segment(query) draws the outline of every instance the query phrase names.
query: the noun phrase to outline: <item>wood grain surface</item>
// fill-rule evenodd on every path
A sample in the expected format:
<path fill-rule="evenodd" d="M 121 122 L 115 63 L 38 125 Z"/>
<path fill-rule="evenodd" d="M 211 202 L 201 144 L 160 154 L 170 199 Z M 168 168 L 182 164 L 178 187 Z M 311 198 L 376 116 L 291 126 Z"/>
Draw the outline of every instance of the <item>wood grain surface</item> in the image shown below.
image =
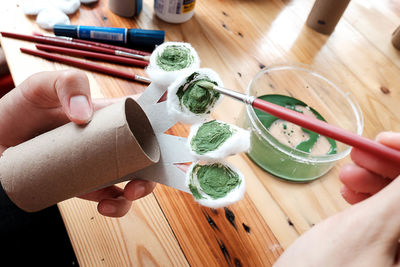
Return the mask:
<path fill-rule="evenodd" d="M 391 34 L 399 24 L 400 8 L 396 0 L 353 0 L 331 36 L 321 35 L 304 25 L 314 0 L 197 0 L 194 18 L 182 24 L 169 24 L 158 19 L 153 13 L 153 0 L 144 0 L 142 13 L 138 17 L 129 19 L 119 17 L 109 11 L 106 0 L 97 3 L 81 7 L 78 13 L 70 16 L 72 24 L 153 29 L 166 30 L 166 41 L 181 41 L 190 42 L 198 52 L 201 59 L 201 66 L 211 68 L 219 73 L 226 87 L 244 92 L 251 80 L 261 68 L 278 63 L 305 63 L 324 74 L 354 96 L 363 111 L 365 125 L 363 135 L 372 139 L 382 130 L 400 131 L 400 52 L 391 45 Z M 134 202 L 132 209 L 125 217 L 117 219 L 106 218 L 97 213 L 96 204 L 76 198 L 58 204 L 80 265 L 89 266 L 271 266 L 283 251 L 301 234 L 325 218 L 348 207 L 340 194 L 341 182 L 337 179 L 340 166 L 350 161 L 348 157 L 342 160 L 327 174 L 314 182 L 303 184 L 288 183 L 278 179 L 260 169 L 244 153 L 227 159 L 245 174 L 247 187 L 244 199 L 226 208 L 212 209 L 202 207 L 195 203 L 190 195 L 159 184 L 151 195 Z M 1 43 L 16 85 L 35 72 L 70 68 L 64 65 L 51 62 L 20 53 L 19 47 L 33 47 L 32 43 L 2 38 Z M 93 97 L 116 97 L 141 94 L 146 87 L 141 84 L 87 71 Z M 0 30 L 29 34 L 33 31 L 41 31 L 34 22 L 35 17 L 24 16 L 21 9 L 21 0 L 3 2 L 0 11 Z M 242 105 L 232 100 L 225 98 L 212 114 L 214 118 L 234 123 L 241 117 Z M 189 125 L 177 124 L 166 133 L 187 137 Z M 105 65 L 145 75 L 143 69 L 103 63 Z"/>

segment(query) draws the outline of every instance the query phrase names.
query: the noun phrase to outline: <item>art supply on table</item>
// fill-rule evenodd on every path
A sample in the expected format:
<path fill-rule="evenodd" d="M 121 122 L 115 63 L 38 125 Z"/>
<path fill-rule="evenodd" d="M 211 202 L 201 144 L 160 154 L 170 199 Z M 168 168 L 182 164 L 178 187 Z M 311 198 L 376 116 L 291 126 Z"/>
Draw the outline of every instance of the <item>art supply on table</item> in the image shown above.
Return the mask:
<path fill-rule="evenodd" d="M 126 175 L 153 165 L 159 161 L 160 151 L 156 136 L 146 115 L 140 106 L 131 98 L 104 108 L 94 113 L 91 122 L 84 126 L 78 126 L 72 122 L 38 136 L 16 146 L 7 149 L 2 155 L 0 161 L 0 181 L 5 191 L 12 201 L 23 210 L 32 212 L 43 209 L 66 199 L 84 194 L 111 182 L 112 184 L 122 176 Z"/>
<path fill-rule="evenodd" d="M 39 57 L 58 62 L 84 69 L 98 72 L 117 77 L 125 79 L 139 82 L 148 84 L 151 82 L 148 78 L 134 74 L 125 72 L 98 64 L 87 62 L 82 61 L 75 59 L 49 53 L 37 50 L 33 50 L 24 48 L 20 48 L 21 52 Z"/>
<path fill-rule="evenodd" d="M 21 6 L 25 15 L 33 16 L 31 15 L 37 15 L 36 22 L 41 28 L 46 29 L 52 29 L 55 24 L 69 24 L 70 22 L 69 18 L 67 15 L 75 13 L 79 9 L 80 5 L 80 0 L 60 0 L 54 1 L 32 0 L 27 1 L 23 1 Z"/>
<path fill-rule="evenodd" d="M 13 38 L 27 41 L 48 44 L 58 46 L 78 49 L 97 52 L 102 53 L 121 56 L 129 57 L 144 60 L 143 56 L 129 53 L 113 49 L 90 44 L 83 43 L 79 43 L 61 38 L 42 36 L 29 35 L 7 32 L 0 32 L 3 37 Z"/>
<path fill-rule="evenodd" d="M 111 11 L 116 14 L 120 16 L 127 17 L 132 17 L 140 14 L 143 4 L 142 0 L 109 0 L 108 2 L 108 6 Z"/>
<path fill-rule="evenodd" d="M 283 120 L 288 121 L 312 131 L 322 135 L 360 149 L 375 155 L 377 155 L 394 162 L 400 163 L 400 151 L 396 150 L 364 137 L 353 133 L 318 119 L 307 116 L 295 111 L 261 99 L 217 86 L 211 83 L 203 83 L 202 86 L 238 100 L 255 108 L 268 113 Z"/>
<path fill-rule="evenodd" d="M 131 29 L 123 28 L 89 26 L 77 25 L 66 25 L 56 24 L 53 30 L 55 35 L 59 36 L 63 36 L 86 40 L 102 42 L 119 45 L 126 45 L 140 47 L 144 47 L 154 49 L 154 47 L 163 43 L 165 36 L 165 32 L 160 30 Z"/>
<path fill-rule="evenodd" d="M 110 62 L 141 67 L 145 68 L 148 64 L 148 62 L 131 58 L 99 53 L 76 49 L 47 45 L 39 44 L 35 46 L 37 49 L 50 52 L 54 52 L 66 55 L 73 56 L 88 58 L 98 60 L 102 60 Z"/>
<path fill-rule="evenodd" d="M 118 55 L 122 55 L 121 56 L 125 53 L 121 53 L 124 52 L 128 53 L 127 57 L 131 57 L 136 58 L 142 60 L 149 61 L 149 57 L 151 54 L 150 52 L 138 50 L 120 46 L 112 45 L 104 43 L 78 39 L 70 37 L 66 37 L 60 36 L 60 37 L 45 35 L 42 34 L 37 32 L 33 32 L 34 37 L 35 36 L 42 36 L 44 37 L 53 38 L 57 40 L 63 39 L 69 41 L 77 43 L 81 43 L 88 44 L 88 45 L 111 49 L 115 51 L 117 56 Z M 136 57 L 136 55 L 139 55 L 144 57 Z M 130 55 L 133 54 L 134 56 Z"/>
<path fill-rule="evenodd" d="M 331 34 L 334 30 L 337 24 L 341 18 L 348 5 L 351 0 L 316 0 L 311 11 L 310 12 L 306 22 L 307 25 L 318 32 L 325 34 Z"/>
<path fill-rule="evenodd" d="M 54 25 L 57 24 L 69 24 L 70 22 L 69 17 L 62 11 L 58 8 L 54 7 L 51 7 L 44 9 L 37 15 L 36 19 L 36 23 L 42 28 L 48 30 L 53 29 Z"/>
<path fill-rule="evenodd" d="M 215 85 L 222 86 L 224 85 L 218 74 L 212 70 L 207 68 L 196 69 L 194 72 L 186 72 L 175 80 L 168 88 L 167 102 L 169 115 L 176 118 L 183 123 L 193 123 L 205 121 L 209 117 L 210 113 L 221 100 L 222 98 L 221 94 L 214 90 L 208 90 L 198 85 L 205 81 Z"/>
<path fill-rule="evenodd" d="M 391 40 L 392 44 L 396 49 L 400 50 L 400 26 L 396 28 L 392 35 L 392 39 Z"/>
<path fill-rule="evenodd" d="M 229 156 L 243 152 L 247 152 L 250 147 L 250 132 L 231 124 L 216 120 L 212 120 L 207 122 L 192 125 L 190 131 L 188 138 L 188 146 L 191 153 L 200 160 L 211 160 L 222 159 Z"/>
<path fill-rule="evenodd" d="M 157 16 L 158 17 L 163 20 L 170 23 L 181 23 L 185 22 L 191 18 L 194 14 L 195 4 L 196 0 L 154 0 L 154 11 Z"/>
<path fill-rule="evenodd" d="M 200 66 L 200 59 L 197 53 L 193 47 L 189 43 L 177 42 L 166 42 L 156 48 L 153 52 L 150 57 L 150 63 L 146 71 L 152 81 L 162 86 L 168 87 L 172 83 L 181 75 L 186 72 L 189 72 L 199 68 Z"/>

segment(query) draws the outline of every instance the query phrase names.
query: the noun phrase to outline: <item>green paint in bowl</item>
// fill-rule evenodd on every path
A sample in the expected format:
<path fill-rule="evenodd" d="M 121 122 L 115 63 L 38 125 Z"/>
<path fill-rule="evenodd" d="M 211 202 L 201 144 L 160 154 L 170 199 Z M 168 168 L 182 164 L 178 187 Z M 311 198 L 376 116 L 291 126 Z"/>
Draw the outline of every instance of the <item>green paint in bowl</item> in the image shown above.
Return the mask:
<path fill-rule="evenodd" d="M 250 83 L 247 94 L 278 104 L 294 109 L 294 105 L 302 105 L 312 107 L 310 109 L 318 119 L 325 120 L 329 123 L 358 134 L 362 134 L 363 120 L 361 112 L 356 102 L 351 99 L 350 93 L 344 92 L 328 79 L 312 70 L 308 66 L 300 65 L 276 65 L 261 70 Z M 277 118 L 255 110 L 250 106 L 246 106 L 244 119 L 242 123 L 244 128 L 248 128 L 251 132 L 251 146 L 248 156 L 260 167 L 266 171 L 282 179 L 298 182 L 306 182 L 319 178 L 331 169 L 337 161 L 349 154 L 351 147 L 328 138 L 331 148 L 325 154 L 313 155 L 309 150 L 318 135 L 307 130 L 310 138 L 294 147 L 279 141 L 272 135 L 268 128 Z"/>

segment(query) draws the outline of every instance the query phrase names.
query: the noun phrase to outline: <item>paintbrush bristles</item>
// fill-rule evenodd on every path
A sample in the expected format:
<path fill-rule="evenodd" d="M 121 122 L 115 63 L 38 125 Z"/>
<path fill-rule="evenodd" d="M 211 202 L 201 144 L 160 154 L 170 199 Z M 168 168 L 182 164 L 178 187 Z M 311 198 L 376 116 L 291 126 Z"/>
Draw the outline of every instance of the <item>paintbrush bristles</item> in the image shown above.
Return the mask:
<path fill-rule="evenodd" d="M 208 81 L 203 80 L 198 82 L 197 81 L 196 85 L 208 90 L 213 90 L 215 85 L 215 84 L 212 83 Z"/>

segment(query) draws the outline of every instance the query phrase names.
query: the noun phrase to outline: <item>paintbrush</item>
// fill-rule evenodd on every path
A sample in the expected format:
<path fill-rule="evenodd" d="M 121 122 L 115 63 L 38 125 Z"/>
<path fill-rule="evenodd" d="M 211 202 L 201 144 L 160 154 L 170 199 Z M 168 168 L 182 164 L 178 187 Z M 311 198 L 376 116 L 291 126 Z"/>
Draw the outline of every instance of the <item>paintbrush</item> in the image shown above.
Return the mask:
<path fill-rule="evenodd" d="M 139 60 L 132 58 L 117 56 L 113 55 L 94 52 L 83 50 L 78 49 L 74 49 L 50 45 L 37 44 L 36 47 L 37 49 L 50 52 L 54 52 L 71 56 L 89 58 L 97 60 L 102 60 L 114 63 L 129 65 L 136 66 L 144 68 L 148 65 L 148 62 L 146 61 Z"/>
<path fill-rule="evenodd" d="M 58 46 L 71 48 L 84 50 L 113 55 L 134 58 L 140 60 L 149 61 L 149 55 L 142 55 L 134 54 L 123 51 L 117 50 L 112 48 L 108 48 L 101 46 L 94 45 L 90 43 L 77 42 L 71 41 L 67 39 L 56 37 L 29 35 L 7 32 L 0 32 L 3 37 L 11 38 L 33 42 L 41 43 Z"/>
<path fill-rule="evenodd" d="M 131 73 L 125 72 L 98 64 L 77 60 L 75 59 L 38 50 L 33 50 L 24 48 L 20 48 L 21 52 L 43 58 L 57 62 L 59 62 L 84 69 L 98 72 L 117 77 L 135 81 L 147 84 L 151 83 L 150 79 Z"/>
<path fill-rule="evenodd" d="M 333 139 L 353 147 L 357 148 L 374 155 L 382 157 L 393 162 L 400 163 L 400 151 L 393 149 L 373 140 L 364 137 L 341 128 L 327 123 L 327 122 L 310 117 L 270 102 L 265 101 L 252 96 L 247 95 L 228 89 L 217 86 L 210 82 L 202 81 L 197 84 L 205 89 L 214 90 L 222 94 L 233 98 L 276 117 L 293 123 L 304 128 Z"/>

